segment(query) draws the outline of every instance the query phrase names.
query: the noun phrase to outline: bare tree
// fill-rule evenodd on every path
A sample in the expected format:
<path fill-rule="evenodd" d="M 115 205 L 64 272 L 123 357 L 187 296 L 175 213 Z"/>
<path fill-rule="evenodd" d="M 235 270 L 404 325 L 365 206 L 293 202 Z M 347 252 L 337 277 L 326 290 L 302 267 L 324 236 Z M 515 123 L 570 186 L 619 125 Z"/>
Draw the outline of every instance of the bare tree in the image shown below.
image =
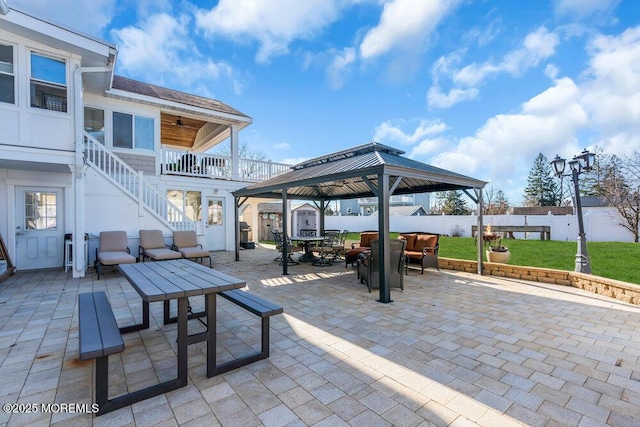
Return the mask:
<path fill-rule="evenodd" d="M 502 215 L 506 214 L 509 208 L 509 202 L 506 196 L 502 190 L 495 190 L 493 186 L 484 191 L 484 215 Z"/>
<path fill-rule="evenodd" d="M 618 224 L 631 232 L 634 238 L 634 242 L 639 242 L 640 214 L 640 151 L 636 150 L 629 156 L 618 157 L 612 155 L 604 167 L 605 171 L 603 175 L 602 192 L 609 205 L 616 208 L 621 218 Z"/>

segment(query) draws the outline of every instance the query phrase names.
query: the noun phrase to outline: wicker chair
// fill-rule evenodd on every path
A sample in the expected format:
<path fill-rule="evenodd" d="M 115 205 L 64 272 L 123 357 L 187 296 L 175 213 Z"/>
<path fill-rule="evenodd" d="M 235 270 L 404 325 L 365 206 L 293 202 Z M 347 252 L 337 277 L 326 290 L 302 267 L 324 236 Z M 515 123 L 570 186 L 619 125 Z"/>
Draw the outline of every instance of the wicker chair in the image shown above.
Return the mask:
<path fill-rule="evenodd" d="M 379 249 L 379 240 L 373 240 L 371 243 L 371 252 L 368 254 L 361 254 L 358 260 L 358 270 L 360 282 L 367 284 L 369 292 L 375 288 L 379 288 L 380 277 L 379 274 L 379 259 L 378 255 Z M 404 292 L 404 277 L 405 253 L 406 241 L 392 238 L 389 242 L 390 248 L 390 282 L 389 286 L 399 288 Z"/>

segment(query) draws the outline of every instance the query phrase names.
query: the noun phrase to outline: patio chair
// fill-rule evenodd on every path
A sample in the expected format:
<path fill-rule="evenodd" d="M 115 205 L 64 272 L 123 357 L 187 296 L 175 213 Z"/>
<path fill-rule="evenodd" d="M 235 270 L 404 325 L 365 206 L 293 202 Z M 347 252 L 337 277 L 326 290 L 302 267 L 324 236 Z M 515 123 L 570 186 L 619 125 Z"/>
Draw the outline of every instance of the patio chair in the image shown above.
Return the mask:
<path fill-rule="evenodd" d="M 138 262 L 136 258 L 130 254 L 130 250 L 127 245 L 127 236 L 125 231 L 102 231 L 99 236 L 99 246 L 96 250 L 96 258 L 94 262 L 94 268 L 97 272 L 99 281 L 103 264 L 113 266 L 121 264 L 133 263 Z"/>
<path fill-rule="evenodd" d="M 366 283 L 370 294 L 373 288 L 379 288 L 380 279 L 379 270 L 379 259 L 378 255 L 379 249 L 379 240 L 373 240 L 371 243 L 371 252 L 368 254 L 361 254 L 358 260 L 358 268 L 360 283 Z M 404 276 L 405 254 L 406 240 L 392 239 L 389 241 L 390 249 L 390 287 L 400 288 L 404 293 Z"/>
<path fill-rule="evenodd" d="M 278 261 L 281 266 L 283 262 L 283 236 L 282 232 L 276 230 L 272 230 L 273 237 L 276 244 L 276 250 L 282 253 L 273 260 Z M 291 258 L 292 253 L 302 251 L 302 247 L 298 246 L 294 246 L 288 238 L 287 241 L 287 265 L 298 265 L 299 263 Z"/>
<path fill-rule="evenodd" d="M 212 268 L 212 260 L 208 250 L 203 249 L 202 245 L 197 242 L 197 237 L 195 231 L 173 231 L 173 245 L 172 249 L 181 253 L 184 258 L 191 259 L 200 259 L 200 263 L 205 258 L 209 258 L 209 267 Z"/>
<path fill-rule="evenodd" d="M 342 260 L 346 256 L 347 248 L 345 245 L 346 243 L 346 238 L 348 234 L 348 230 L 345 229 L 337 234 L 335 240 L 333 248 L 334 252 L 334 260 Z"/>
<path fill-rule="evenodd" d="M 144 262 L 145 258 L 151 259 L 155 261 L 175 259 L 183 258 L 181 253 L 170 249 L 165 243 L 161 230 L 140 230 L 139 233 L 140 237 L 139 254 L 140 260 Z"/>
<path fill-rule="evenodd" d="M 347 250 L 345 258 L 345 268 L 347 268 L 349 264 L 354 265 L 352 264 L 358 260 L 360 254 L 371 251 L 371 241 L 379 238 L 379 235 L 377 231 L 365 231 L 360 233 L 359 239 L 359 243 L 356 245 L 355 243 L 351 245 L 351 249 Z"/>
<path fill-rule="evenodd" d="M 312 265 L 317 266 L 328 266 L 332 265 L 332 259 L 336 256 L 333 248 L 335 241 L 336 235 L 336 231 L 327 231 L 324 235 L 319 254 L 319 258 L 312 263 Z"/>
<path fill-rule="evenodd" d="M 432 267 L 439 270 L 438 262 L 439 242 L 439 234 L 431 233 L 416 232 L 414 233 L 400 233 L 398 238 L 407 242 L 405 252 L 407 265 L 404 267 L 408 267 L 408 263 L 418 263 L 421 267 L 421 274 L 423 274 L 425 268 Z"/>

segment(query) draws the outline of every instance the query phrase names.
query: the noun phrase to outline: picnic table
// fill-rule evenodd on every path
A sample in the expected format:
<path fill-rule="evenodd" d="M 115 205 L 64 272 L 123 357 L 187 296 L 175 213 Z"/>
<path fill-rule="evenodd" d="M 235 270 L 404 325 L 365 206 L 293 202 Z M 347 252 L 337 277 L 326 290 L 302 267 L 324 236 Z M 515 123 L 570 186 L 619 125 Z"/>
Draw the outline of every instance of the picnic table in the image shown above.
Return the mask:
<path fill-rule="evenodd" d="M 515 225 L 491 225 L 491 233 L 500 232 L 505 233 L 502 237 L 514 239 L 515 238 L 513 233 L 519 232 L 526 233 L 540 233 L 540 240 L 550 240 L 550 226 L 526 225 L 521 226 Z M 477 225 L 472 225 L 472 236 L 475 237 L 477 236 Z"/>

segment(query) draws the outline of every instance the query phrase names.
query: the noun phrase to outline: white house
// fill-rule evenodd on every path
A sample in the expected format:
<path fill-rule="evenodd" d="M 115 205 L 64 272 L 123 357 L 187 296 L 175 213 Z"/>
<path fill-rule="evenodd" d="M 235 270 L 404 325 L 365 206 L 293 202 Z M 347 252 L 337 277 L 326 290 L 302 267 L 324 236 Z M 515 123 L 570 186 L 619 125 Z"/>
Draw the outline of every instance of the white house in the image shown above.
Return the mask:
<path fill-rule="evenodd" d="M 197 231 L 200 240 L 208 250 L 233 250 L 234 200 L 230 192 L 287 170 L 287 165 L 241 159 L 238 155 L 239 132 L 253 122 L 250 117 L 222 102 L 125 78 L 114 74 L 118 51 L 112 44 L 10 8 L 2 1 L 0 12 L 0 199 L 0 230 L 14 264 L 20 270 L 63 267 L 66 235 L 72 235 L 73 277 L 82 277 L 92 260 L 100 230 L 123 230 L 127 232 L 132 254 L 137 255 L 139 229 L 161 229 L 169 242 L 172 229 L 192 229 Z M 229 144 L 230 156 L 209 155 L 206 151 L 221 143 Z M 85 233 L 90 238 L 85 248 Z"/>

